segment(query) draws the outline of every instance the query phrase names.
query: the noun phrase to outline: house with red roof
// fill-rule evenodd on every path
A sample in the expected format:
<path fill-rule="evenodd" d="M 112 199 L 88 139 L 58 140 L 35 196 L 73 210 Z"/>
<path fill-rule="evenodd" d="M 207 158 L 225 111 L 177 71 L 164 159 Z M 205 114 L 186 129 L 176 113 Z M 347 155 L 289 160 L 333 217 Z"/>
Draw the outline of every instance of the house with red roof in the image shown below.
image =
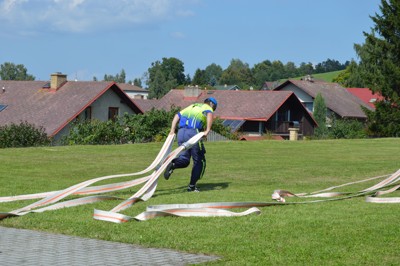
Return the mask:
<path fill-rule="evenodd" d="M 375 109 L 375 102 L 384 100 L 384 97 L 378 94 L 373 93 L 369 88 L 346 88 L 348 92 L 349 92 L 360 99 L 361 100 L 365 103 L 369 105 L 371 108 Z"/>
<path fill-rule="evenodd" d="M 314 129 L 317 125 L 315 121 L 293 92 L 285 91 L 264 91 L 222 90 L 202 90 L 197 87 L 187 87 L 183 90 L 174 89 L 168 92 L 165 96 L 158 100 L 133 99 L 133 102 L 144 112 L 151 110 L 152 108 L 159 109 L 163 109 L 169 111 L 173 106 L 183 108 L 195 102 L 202 102 L 209 97 L 214 97 L 218 102 L 218 107 L 213 116 L 223 119 L 223 124 L 230 127 L 235 132 L 239 132 L 246 138 L 262 138 L 266 133 L 286 139 L 289 138 L 289 128 L 296 126 L 299 131 L 299 136 L 309 136 L 314 134 Z"/>
<path fill-rule="evenodd" d="M 281 84 L 273 90 L 276 91 L 289 91 L 294 92 L 302 104 L 306 107 L 308 111 L 313 112 L 314 110 L 314 100 L 318 93 L 321 93 L 327 108 L 327 121 L 333 115 L 339 118 L 349 118 L 361 120 L 365 120 L 367 117 L 361 107 L 362 106 L 370 110 L 374 110 L 371 106 L 363 101 L 358 97 L 351 93 L 346 89 L 336 83 L 332 83 L 328 82 L 310 79 L 302 80 L 298 80 L 290 79 Z"/>
<path fill-rule="evenodd" d="M 71 124 L 78 119 L 95 119 L 103 121 L 116 118 L 114 116 L 121 116 L 125 113 L 132 114 L 143 113 L 141 109 L 136 106 L 122 89 L 114 82 L 82 81 L 68 81 L 66 75 L 59 73 L 53 73 L 50 81 L 12 81 L 0 80 L 0 125 L 17 124 L 24 122 L 43 128 L 49 137 L 51 137 L 56 141 L 69 132 Z"/>

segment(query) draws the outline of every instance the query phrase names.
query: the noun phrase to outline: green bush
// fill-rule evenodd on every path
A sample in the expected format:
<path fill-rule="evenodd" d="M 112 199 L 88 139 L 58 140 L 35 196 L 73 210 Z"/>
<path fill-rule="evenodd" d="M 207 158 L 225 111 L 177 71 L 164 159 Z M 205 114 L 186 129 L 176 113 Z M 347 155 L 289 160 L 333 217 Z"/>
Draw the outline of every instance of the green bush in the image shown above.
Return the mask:
<path fill-rule="evenodd" d="M 365 125 L 361 122 L 357 120 L 351 119 L 333 119 L 332 122 L 332 126 L 329 131 L 328 134 L 328 138 L 337 139 L 348 139 L 365 138 L 367 137 L 367 133 Z"/>
<path fill-rule="evenodd" d="M 50 140 L 42 127 L 37 128 L 33 125 L 26 122 L 22 122 L 19 124 L 13 124 L 2 126 L 0 126 L 0 148 L 22 147 L 41 146 L 45 146 L 50 144 Z"/>
<path fill-rule="evenodd" d="M 62 143 L 66 145 L 93 145 L 97 144 L 104 145 L 117 144 L 121 144 L 129 142 L 125 132 L 123 126 L 118 123 L 111 120 L 105 121 L 94 120 L 90 121 L 78 121 L 74 123 L 68 135 L 62 138 Z"/>
<path fill-rule="evenodd" d="M 77 121 L 71 128 L 69 135 L 63 137 L 61 143 L 65 145 L 101 145 L 133 143 L 158 142 L 164 141 L 169 134 L 172 121 L 174 116 L 179 110 L 179 108 L 173 108 L 169 111 L 152 109 L 144 114 L 135 114 L 131 115 L 127 114 L 121 117 L 115 122 L 110 120 L 105 122 L 96 120 L 88 121 Z M 216 118 L 213 124 L 212 130 L 230 139 L 237 139 L 236 135 L 231 133 L 229 128 L 222 125 L 222 120 Z"/>
<path fill-rule="evenodd" d="M 215 118 L 213 122 L 212 129 L 215 132 L 231 140 L 237 140 L 238 138 L 238 137 L 237 133 L 232 133 L 230 127 L 227 127 L 222 124 L 223 120 L 219 118 Z"/>

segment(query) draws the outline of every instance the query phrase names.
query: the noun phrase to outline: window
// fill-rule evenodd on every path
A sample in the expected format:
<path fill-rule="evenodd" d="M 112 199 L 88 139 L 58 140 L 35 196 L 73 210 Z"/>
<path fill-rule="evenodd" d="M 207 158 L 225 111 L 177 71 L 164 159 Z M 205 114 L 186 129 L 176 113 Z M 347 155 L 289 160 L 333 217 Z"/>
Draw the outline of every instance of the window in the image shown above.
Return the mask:
<path fill-rule="evenodd" d="M 109 119 L 113 121 L 115 121 L 118 116 L 118 114 L 119 108 L 117 107 L 109 107 L 108 118 Z"/>
<path fill-rule="evenodd" d="M 8 105 L 4 105 L 0 104 L 0 112 L 6 108 L 7 106 Z"/>
<path fill-rule="evenodd" d="M 84 110 L 84 114 L 82 115 L 84 115 L 84 119 L 87 120 L 91 120 L 92 113 L 92 109 L 90 106 L 88 107 Z"/>
<path fill-rule="evenodd" d="M 231 132 L 235 132 L 236 131 L 244 124 L 245 120 L 225 120 L 221 123 L 225 126 L 228 127 L 230 127 L 231 131 Z"/>

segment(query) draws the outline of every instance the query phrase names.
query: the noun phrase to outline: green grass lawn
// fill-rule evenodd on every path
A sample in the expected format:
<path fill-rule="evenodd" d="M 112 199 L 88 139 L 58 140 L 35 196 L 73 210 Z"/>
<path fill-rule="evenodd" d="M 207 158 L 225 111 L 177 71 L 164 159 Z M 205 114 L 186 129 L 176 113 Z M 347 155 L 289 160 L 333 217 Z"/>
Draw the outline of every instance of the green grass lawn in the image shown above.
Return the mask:
<path fill-rule="evenodd" d="M 110 201 L 5 219 L 0 222 L 0 226 L 31 229 L 99 239 L 138 244 L 148 247 L 169 248 L 189 252 L 211 254 L 221 256 L 222 260 L 208 264 L 215 265 L 270 265 L 274 264 L 295 265 L 398 265 L 400 260 L 398 248 L 400 244 L 398 233 L 400 213 L 398 204 L 380 204 L 366 203 L 363 197 L 345 200 L 311 204 L 274 206 L 261 208 L 261 214 L 242 217 L 182 218 L 171 217 L 159 218 L 143 222 L 130 221 L 121 225 L 92 219 L 93 209 L 110 210 L 121 201 Z M 168 181 L 161 178 L 153 198 L 146 202 L 140 202 L 121 213 L 134 216 L 145 210 L 147 206 L 161 204 L 246 201 L 271 202 L 271 194 L 276 189 L 286 189 L 295 193 L 316 191 L 332 186 L 376 176 L 394 173 L 400 168 L 400 139 L 371 139 L 366 140 L 285 141 L 229 142 L 206 143 L 207 155 L 207 173 L 198 184 L 202 193 L 187 193 L 185 189 L 189 180 L 190 169 L 176 170 Z M 42 192 L 62 189 L 82 181 L 105 175 L 140 171 L 150 164 L 161 147 L 161 143 L 106 146 L 86 146 L 0 149 L 0 196 L 7 196 Z M 0 203 L 0 212 L 6 212 L 25 206 L 35 200 Z M 376 180 L 342 188 L 338 191 L 358 191 L 379 182 Z M 138 190 L 140 186 L 109 194 L 127 199 Z M 119 182 L 130 178 L 120 178 L 109 182 Z M 300 199 L 287 198 L 288 202 Z M 396 191 L 393 196 L 400 196 Z"/>

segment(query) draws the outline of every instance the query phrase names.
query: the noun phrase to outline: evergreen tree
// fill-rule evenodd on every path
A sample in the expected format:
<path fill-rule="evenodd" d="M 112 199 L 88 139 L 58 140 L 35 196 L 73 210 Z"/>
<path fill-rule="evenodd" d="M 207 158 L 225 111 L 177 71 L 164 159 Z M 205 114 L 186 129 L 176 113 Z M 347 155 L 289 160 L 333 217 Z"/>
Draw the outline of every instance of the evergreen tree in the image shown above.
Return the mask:
<path fill-rule="evenodd" d="M 376 103 L 376 108 L 375 112 L 365 110 L 368 116 L 368 126 L 371 134 L 384 137 L 395 136 L 400 136 L 400 33 L 400 0 L 381 0 L 380 10 L 381 14 L 376 13 L 371 18 L 375 24 L 371 33 L 364 32 L 365 40 L 364 45 L 356 44 L 355 49 L 361 60 L 359 66 L 361 68 L 360 73 L 364 80 L 366 86 L 370 88 L 373 92 L 378 93 L 384 97 L 384 100 Z"/>
<path fill-rule="evenodd" d="M 180 85 L 185 85 L 187 80 L 184 71 L 183 63 L 179 59 L 173 58 L 163 58 L 162 62 L 158 61 L 152 63 L 146 75 L 147 77 L 147 82 L 149 93 L 149 98 L 160 98 L 165 95 L 169 91 L 175 88 Z"/>
<path fill-rule="evenodd" d="M 205 70 L 203 70 L 197 69 L 193 77 L 192 83 L 194 84 L 192 85 L 197 85 L 201 86 L 209 84 L 207 79 Z"/>
<path fill-rule="evenodd" d="M 320 138 L 324 138 L 325 137 L 327 133 L 326 122 L 326 118 L 327 110 L 324 98 L 322 97 L 321 93 L 318 93 L 315 98 L 314 103 L 314 109 L 313 114 L 314 118 L 318 125 L 318 126 L 315 130 L 315 136 L 316 136 Z"/>

